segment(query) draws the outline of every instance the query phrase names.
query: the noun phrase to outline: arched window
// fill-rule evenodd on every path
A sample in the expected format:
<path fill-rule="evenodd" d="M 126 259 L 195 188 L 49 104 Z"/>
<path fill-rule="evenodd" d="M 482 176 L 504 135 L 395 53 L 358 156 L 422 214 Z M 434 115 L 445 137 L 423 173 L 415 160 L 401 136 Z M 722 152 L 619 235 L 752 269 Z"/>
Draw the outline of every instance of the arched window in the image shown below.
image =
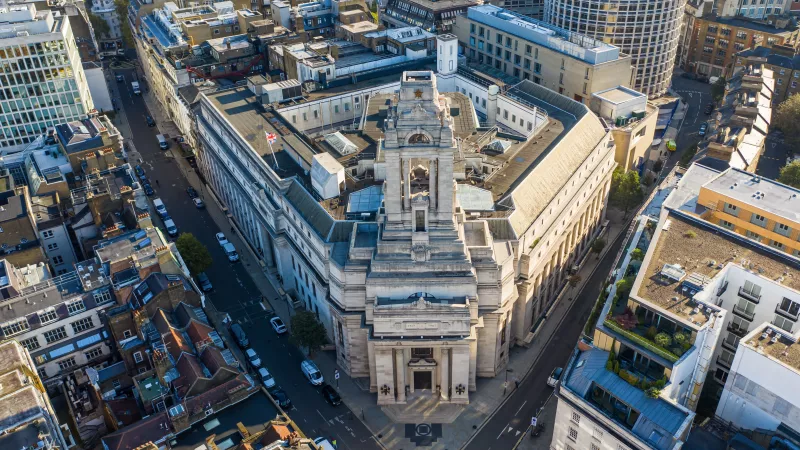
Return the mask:
<path fill-rule="evenodd" d="M 408 141 L 409 144 L 427 144 L 431 142 L 430 138 L 426 135 L 421 133 L 417 134 L 415 134 L 410 137 Z"/>

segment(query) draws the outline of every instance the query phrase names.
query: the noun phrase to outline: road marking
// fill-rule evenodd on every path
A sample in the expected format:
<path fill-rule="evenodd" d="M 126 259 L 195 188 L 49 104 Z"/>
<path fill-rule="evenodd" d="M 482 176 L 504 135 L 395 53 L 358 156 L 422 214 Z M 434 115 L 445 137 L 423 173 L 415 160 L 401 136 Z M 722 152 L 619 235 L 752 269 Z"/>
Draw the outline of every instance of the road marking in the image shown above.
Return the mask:
<path fill-rule="evenodd" d="M 527 400 L 524 402 L 523 403 L 515 414 L 515 418 L 517 416 L 523 407 L 524 407 L 527 402 Z"/>
<path fill-rule="evenodd" d="M 516 430 L 515 435 L 516 438 L 518 436 L 522 433 L 518 430 Z"/>
<path fill-rule="evenodd" d="M 502 435 L 505 431 L 505 426 L 498 435 L 496 439 L 497 440 L 499 440 Z"/>
<path fill-rule="evenodd" d="M 324 422 L 328 422 L 327 418 L 326 420 L 325 418 L 317 409 L 316 411 L 322 418 Z"/>

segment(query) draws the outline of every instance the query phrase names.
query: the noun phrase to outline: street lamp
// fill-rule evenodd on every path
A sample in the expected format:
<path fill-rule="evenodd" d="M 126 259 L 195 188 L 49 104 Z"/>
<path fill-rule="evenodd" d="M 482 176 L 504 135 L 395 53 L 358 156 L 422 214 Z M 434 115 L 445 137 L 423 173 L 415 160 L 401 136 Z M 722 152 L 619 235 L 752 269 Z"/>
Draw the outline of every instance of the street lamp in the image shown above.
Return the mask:
<path fill-rule="evenodd" d="M 513 372 L 513 369 L 509 368 L 505 370 L 504 394 L 504 396 L 506 395 L 508 383 L 508 374 L 509 372 Z"/>

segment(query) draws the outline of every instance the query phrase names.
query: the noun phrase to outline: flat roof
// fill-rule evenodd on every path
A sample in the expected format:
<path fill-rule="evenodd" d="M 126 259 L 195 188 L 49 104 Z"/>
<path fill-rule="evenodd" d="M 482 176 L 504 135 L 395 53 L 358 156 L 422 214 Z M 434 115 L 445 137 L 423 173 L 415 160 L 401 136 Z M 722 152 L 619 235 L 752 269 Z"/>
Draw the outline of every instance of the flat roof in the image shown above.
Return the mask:
<path fill-rule="evenodd" d="M 741 345 L 746 346 L 753 350 L 763 354 L 790 367 L 800 374 L 800 345 L 797 345 L 798 338 L 779 328 L 769 323 L 766 323 L 752 331 L 741 340 Z M 777 341 L 772 341 L 777 335 Z"/>
<path fill-rule="evenodd" d="M 613 103 L 623 103 L 638 98 L 645 97 L 645 94 L 623 86 L 619 86 L 595 93 L 592 94 L 592 95 L 606 100 Z"/>
<path fill-rule="evenodd" d="M 721 173 L 702 187 L 723 196 L 736 200 L 790 221 L 794 223 L 800 223 L 800 190 L 773 180 L 734 168 L 731 168 Z M 746 221 L 750 218 L 742 218 Z"/>
<path fill-rule="evenodd" d="M 706 320 L 702 310 L 698 309 L 686 284 L 690 275 L 713 278 L 723 270 L 726 264 L 735 264 L 750 270 L 757 270 L 761 276 L 774 280 L 782 278 L 788 267 L 800 268 L 800 262 L 779 251 L 773 251 L 760 244 L 699 219 L 670 211 L 662 220 L 651 244 L 637 278 L 638 288 L 634 284 L 634 300 L 642 300 L 695 325 L 702 325 Z M 666 265 L 680 266 L 685 276 L 679 281 L 661 275 Z M 800 277 L 784 277 L 782 284 L 796 290 L 800 289 Z"/>

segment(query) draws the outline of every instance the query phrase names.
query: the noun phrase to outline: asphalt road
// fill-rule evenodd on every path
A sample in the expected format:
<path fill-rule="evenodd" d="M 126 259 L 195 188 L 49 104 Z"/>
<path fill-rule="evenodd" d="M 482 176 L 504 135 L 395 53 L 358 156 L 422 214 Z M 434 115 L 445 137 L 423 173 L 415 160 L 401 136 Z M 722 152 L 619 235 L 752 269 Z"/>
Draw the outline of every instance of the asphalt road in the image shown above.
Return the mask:
<path fill-rule="evenodd" d="M 465 449 L 470 450 L 512 449 L 520 438 L 516 431 L 527 429 L 532 417 L 554 392 L 545 382 L 554 367 L 564 367 L 578 340 L 604 282 L 609 275 L 616 255 L 624 241 L 624 232 L 613 243 L 563 319 L 557 333 L 552 335 L 529 373 L 522 380 L 518 389 L 512 393 L 510 398 L 478 433 Z M 554 424 L 545 424 L 547 428 Z"/>
<path fill-rule="evenodd" d="M 702 139 L 698 132 L 701 124 L 710 120 L 712 116 L 704 114 L 703 110 L 707 104 L 712 102 L 710 91 L 711 85 L 680 77 L 673 77 L 673 82 L 672 86 L 673 90 L 679 94 L 688 105 L 688 109 L 682 126 L 676 140 L 678 150 L 671 155 L 665 166 L 665 174 L 679 161 L 681 153 Z"/>
<path fill-rule="evenodd" d="M 125 109 L 135 146 L 142 156 L 142 165 L 156 193 L 153 198 L 161 198 L 180 232 L 190 232 L 207 247 L 214 261 L 207 273 L 214 287 L 208 297 L 219 311 L 229 313 L 232 319 L 241 323 L 250 340 L 252 347 L 260 356 L 263 364 L 288 394 L 294 406 L 288 413 L 309 437 L 325 436 L 330 440 L 336 439 L 339 449 L 380 449 L 369 431 L 345 405 L 332 407 L 323 400 L 318 388 L 307 383 L 300 370 L 303 354 L 283 336 L 276 336 L 268 322 L 269 313 L 260 305 L 261 295 L 242 263 L 229 263 L 214 235 L 220 231 L 230 234 L 230 230 L 219 230 L 207 211 L 196 209 L 186 192 L 188 184 L 174 161 L 158 148 L 156 127 L 148 127 L 144 119 L 148 113 L 144 100 L 130 91 L 130 81 L 135 79 L 132 68 L 115 71 L 125 75 L 125 82 L 117 84 L 119 100 Z M 270 299 L 279 298 L 275 291 L 268 293 Z M 201 197 L 211 202 L 202 190 Z M 274 417 L 263 417 L 265 422 Z M 133 166 L 140 161 L 130 161 Z"/>
<path fill-rule="evenodd" d="M 767 140 L 764 151 L 759 160 L 756 170 L 756 174 L 772 179 L 777 179 L 780 173 L 780 169 L 786 164 L 787 158 L 791 155 L 792 151 L 791 147 L 785 143 L 781 134 L 776 132 L 772 132 L 767 135 Z"/>

